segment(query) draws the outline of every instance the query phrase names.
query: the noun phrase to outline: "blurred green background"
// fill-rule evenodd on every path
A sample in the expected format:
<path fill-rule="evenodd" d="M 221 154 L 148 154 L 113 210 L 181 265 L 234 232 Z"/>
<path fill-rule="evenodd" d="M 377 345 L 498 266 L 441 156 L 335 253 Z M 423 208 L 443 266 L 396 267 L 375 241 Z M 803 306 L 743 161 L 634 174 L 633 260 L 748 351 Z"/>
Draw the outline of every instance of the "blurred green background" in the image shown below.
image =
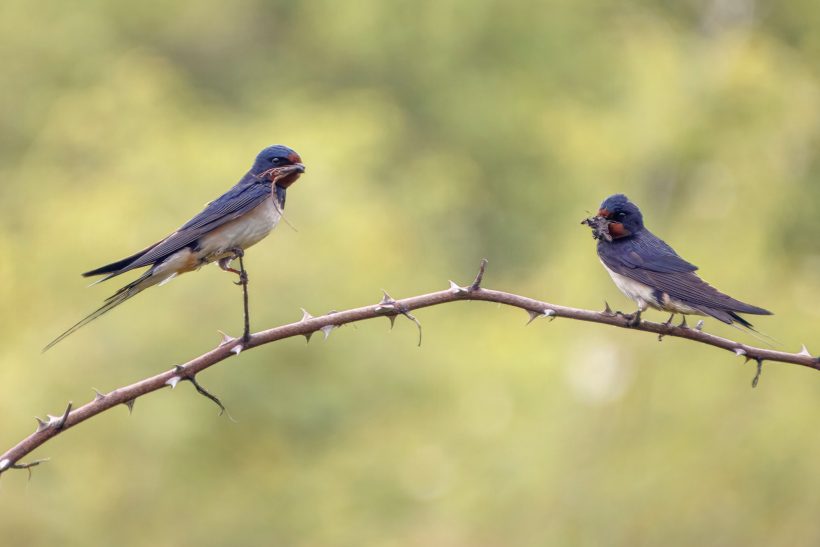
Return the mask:
<path fill-rule="evenodd" d="M 631 311 L 598 262 L 589 230 L 578 223 L 610 193 L 625 192 L 643 207 L 648 225 L 700 268 L 706 280 L 740 298 L 773 310 L 777 315 L 754 322 L 787 350 L 820 349 L 820 183 L 820 7 L 813 1 L 700 0 L 619 2 L 603 0 L 382 2 L 145 1 L 139 3 L 6 0 L 0 8 L 0 299 L 4 311 L 0 334 L 0 443 L 4 450 L 35 429 L 32 415 L 57 414 L 66 404 L 164 370 L 215 346 L 218 329 L 241 332 L 240 291 L 214 265 L 141 295 L 41 356 L 39 348 L 111 295 L 121 280 L 86 289 L 78 273 L 131 253 L 169 233 L 237 180 L 263 145 L 285 143 L 300 152 L 309 171 L 289 192 L 286 224 L 249 252 L 253 327 L 260 329 L 299 320 L 302 306 L 315 314 L 378 302 L 382 287 L 399 298 L 471 281 L 482 256 L 491 260 L 484 285 L 566 305 L 602 309 L 604 300 Z M 187 384 L 138 400 L 133 415 L 116 408 L 45 445 L 31 457 L 52 457 L 28 479 L 25 472 L 6 473 L 0 481 L 0 533 L 3 545 L 219 546 L 818 545 L 820 374 L 800 367 L 768 364 L 756 391 L 749 386 L 755 368 L 728 353 L 683 341 L 565 320 L 525 325 L 526 313 L 485 303 L 458 303 L 419 311 L 426 338 L 418 349 L 413 325 L 400 319 L 391 333 L 384 319 L 336 329 L 328 341 L 291 339 L 246 353 L 204 373 L 199 380 L 223 399 L 238 422 L 233 424 Z M 706 330 L 754 344 L 756 339 L 710 320 Z"/>

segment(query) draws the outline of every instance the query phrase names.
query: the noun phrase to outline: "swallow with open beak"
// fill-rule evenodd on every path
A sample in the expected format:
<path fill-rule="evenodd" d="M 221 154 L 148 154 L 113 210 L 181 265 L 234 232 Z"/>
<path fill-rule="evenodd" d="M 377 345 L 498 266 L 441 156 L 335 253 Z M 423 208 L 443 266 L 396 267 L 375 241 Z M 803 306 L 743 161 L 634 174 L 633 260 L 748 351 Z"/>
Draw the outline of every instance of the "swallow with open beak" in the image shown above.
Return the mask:
<path fill-rule="evenodd" d="M 138 268 L 149 267 L 140 277 L 120 289 L 98 309 L 74 325 L 47 345 L 44 352 L 80 328 L 151 286 L 164 284 L 180 274 L 196 270 L 208 263 L 217 262 L 221 269 L 239 275 L 239 283 L 247 291 L 247 278 L 242 261 L 243 251 L 266 237 L 279 222 L 284 208 L 287 189 L 306 171 L 300 156 L 293 150 L 281 144 L 264 148 L 257 156 L 250 170 L 228 192 L 206 205 L 204 210 L 164 239 L 128 257 L 81 274 L 86 277 L 102 275 L 100 282 Z M 249 336 L 247 304 L 245 310 L 245 339 Z M 229 266 L 236 257 L 240 260 L 240 271 Z"/>
<path fill-rule="evenodd" d="M 582 221 L 593 229 L 593 236 L 598 240 L 597 251 L 600 260 L 618 288 L 638 305 L 638 311 L 627 316 L 632 326 L 639 325 L 641 313 L 649 307 L 672 313 L 666 324 L 670 324 L 675 314 L 690 314 L 711 316 L 727 324 L 737 323 L 751 330 L 752 325 L 738 314 L 772 315 L 768 310 L 739 301 L 717 290 L 700 278 L 695 272 L 698 268 L 680 257 L 671 247 L 645 227 L 640 209 L 623 194 L 617 194 L 609 197 L 603 202 L 596 216 Z"/>

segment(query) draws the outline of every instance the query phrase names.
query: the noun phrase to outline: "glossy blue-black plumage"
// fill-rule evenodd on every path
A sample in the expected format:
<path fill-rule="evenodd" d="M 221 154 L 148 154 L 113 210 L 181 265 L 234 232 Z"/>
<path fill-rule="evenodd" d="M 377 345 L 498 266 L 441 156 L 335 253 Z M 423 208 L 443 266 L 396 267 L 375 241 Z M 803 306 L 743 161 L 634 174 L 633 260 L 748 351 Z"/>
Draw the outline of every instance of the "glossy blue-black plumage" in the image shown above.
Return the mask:
<path fill-rule="evenodd" d="M 270 181 L 264 180 L 258 176 L 271 168 L 291 162 L 292 158 L 299 158 L 293 149 L 283 145 L 273 145 L 264 149 L 257 155 L 251 168 L 234 186 L 223 195 L 209 203 L 206 208 L 165 239 L 131 256 L 84 273 L 85 277 L 107 274 L 106 279 L 116 276 L 131 270 L 153 264 L 188 246 L 195 245 L 198 238 L 220 226 L 235 219 L 252 210 L 271 195 L 272 189 Z M 277 186 L 276 194 L 281 206 L 284 207 L 286 189 Z"/>
<path fill-rule="evenodd" d="M 638 207 L 621 193 L 608 197 L 602 204 L 600 212 L 606 214 L 611 221 L 623 224 L 628 234 L 611 240 L 599 239 L 597 247 L 599 258 L 609 270 L 653 289 L 659 307 L 663 307 L 661 301 L 664 294 L 693 308 L 729 324 L 736 321 L 746 326 L 752 326 L 736 313 L 759 314 L 771 314 L 768 310 L 742 302 L 718 291 L 695 274 L 697 267 L 680 257 L 669 245 L 649 231 L 643 224 L 643 217 Z"/>

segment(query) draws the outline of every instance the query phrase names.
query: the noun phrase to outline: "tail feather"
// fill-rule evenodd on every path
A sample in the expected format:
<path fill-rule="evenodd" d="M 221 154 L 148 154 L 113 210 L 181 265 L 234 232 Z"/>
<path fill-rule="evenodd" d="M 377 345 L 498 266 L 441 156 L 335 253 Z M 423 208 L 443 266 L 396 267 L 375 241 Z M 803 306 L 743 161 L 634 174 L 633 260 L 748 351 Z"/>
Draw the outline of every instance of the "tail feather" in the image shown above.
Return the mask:
<path fill-rule="evenodd" d="M 154 283 L 143 283 L 151 277 L 152 273 L 150 270 L 133 282 L 123 287 L 111 296 L 107 298 L 102 306 L 78 322 L 49 343 L 41 350 L 45 352 L 58 343 L 84 326 L 118 306 Z"/>
<path fill-rule="evenodd" d="M 98 282 L 104 281 L 122 273 L 128 270 L 128 266 L 134 262 L 155 247 L 158 243 L 146 248 L 130 256 L 117 261 L 86 272 L 81 275 L 84 277 L 88 277 L 106 274 L 110 274 Z"/>

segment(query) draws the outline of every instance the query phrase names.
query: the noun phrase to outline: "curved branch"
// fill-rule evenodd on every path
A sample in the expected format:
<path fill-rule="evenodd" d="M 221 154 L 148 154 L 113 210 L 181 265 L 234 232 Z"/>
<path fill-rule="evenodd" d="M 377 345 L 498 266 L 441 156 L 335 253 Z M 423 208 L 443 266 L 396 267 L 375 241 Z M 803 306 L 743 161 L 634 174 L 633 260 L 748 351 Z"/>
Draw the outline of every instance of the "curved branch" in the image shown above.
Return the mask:
<path fill-rule="evenodd" d="M 799 365 L 820 370 L 820 357 L 811 356 L 804 346 L 800 353 L 789 353 L 751 346 L 703 332 L 696 328 L 643 321 L 631 328 L 629 318 L 608 309 L 600 312 L 557 305 L 510 293 L 480 287 L 487 261 L 482 261 L 481 269 L 473 284 L 461 287 L 451 281 L 449 289 L 397 300 L 386 295 L 382 301 L 376 304 L 315 317 L 305 312 L 301 321 L 254 333 L 247 341 L 223 335 L 223 340 L 216 348 L 172 369 L 104 394 L 97 392 L 93 400 L 73 410 L 70 402 L 62 416 L 49 416 L 47 421 L 38 419 L 38 429 L 0 456 L 0 474 L 10 469 L 28 469 L 44 460 L 21 464 L 21 459 L 55 436 L 121 403 L 131 409 L 136 399 L 165 387 L 174 387 L 181 381 L 190 381 L 204 395 L 224 409 L 218 399 L 206 391 L 194 380 L 198 373 L 242 351 L 294 336 L 308 337 L 320 330 L 327 337 L 332 329 L 346 324 L 379 317 L 393 319 L 400 315 L 412 318 L 409 311 L 459 301 L 488 301 L 519 308 L 529 313 L 531 321 L 539 317 L 562 318 L 591 322 L 666 336 L 678 337 L 724 349 L 758 363 L 758 372 L 763 361 L 778 362 Z"/>

